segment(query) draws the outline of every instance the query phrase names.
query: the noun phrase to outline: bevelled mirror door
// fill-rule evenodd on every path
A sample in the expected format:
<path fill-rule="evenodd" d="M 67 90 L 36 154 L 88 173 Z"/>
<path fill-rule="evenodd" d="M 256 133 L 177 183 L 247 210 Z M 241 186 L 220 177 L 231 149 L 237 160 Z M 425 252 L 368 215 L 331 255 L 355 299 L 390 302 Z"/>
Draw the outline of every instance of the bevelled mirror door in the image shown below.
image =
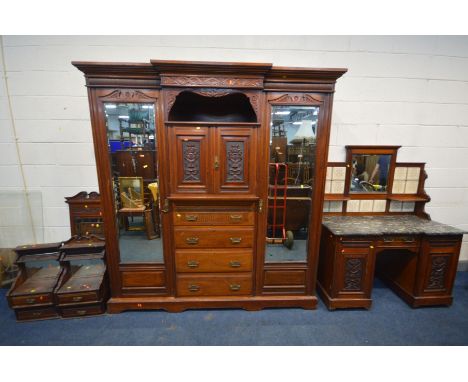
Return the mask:
<path fill-rule="evenodd" d="M 316 138 L 319 110 L 319 106 L 305 106 L 274 105 L 271 107 L 268 178 L 267 219 L 265 262 L 307 262 L 307 254 L 310 218 L 313 206 L 312 201 L 314 186 L 314 177 L 316 161 Z"/>
<path fill-rule="evenodd" d="M 108 150 L 110 158 L 116 223 L 121 263 L 163 263 L 163 253 L 159 190 L 160 180 L 158 174 L 158 145 L 155 127 L 155 114 L 154 103 L 126 103 L 106 102 L 104 105 L 107 133 Z"/>

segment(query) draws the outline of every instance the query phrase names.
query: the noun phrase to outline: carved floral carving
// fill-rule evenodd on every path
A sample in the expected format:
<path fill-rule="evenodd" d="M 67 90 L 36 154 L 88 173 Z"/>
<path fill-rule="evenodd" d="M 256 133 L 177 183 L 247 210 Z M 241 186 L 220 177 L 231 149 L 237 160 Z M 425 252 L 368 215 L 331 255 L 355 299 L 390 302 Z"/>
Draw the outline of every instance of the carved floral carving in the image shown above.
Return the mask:
<path fill-rule="evenodd" d="M 323 102 L 319 99 L 314 98 L 314 97 L 309 94 L 297 94 L 291 93 L 293 94 L 285 94 L 277 98 L 271 100 L 271 102 L 282 103 L 291 103 L 312 104 L 320 103 Z"/>
<path fill-rule="evenodd" d="M 184 181 L 200 181 L 200 161 L 199 163 L 200 155 L 200 141 L 184 141 L 182 144 L 183 155 L 184 173 Z"/>
<path fill-rule="evenodd" d="M 448 256 L 433 256 L 431 259 L 431 270 L 427 287 L 427 289 L 445 289 L 444 282 L 448 264 Z"/>
<path fill-rule="evenodd" d="M 227 170 L 227 174 L 226 181 L 236 182 L 243 181 L 244 175 L 244 142 L 235 142 L 231 141 L 226 143 Z"/>
<path fill-rule="evenodd" d="M 362 285 L 363 267 L 363 259 L 357 258 L 347 258 L 345 264 L 345 271 L 344 290 L 349 291 L 358 291 L 362 289 L 361 283 Z"/>
<path fill-rule="evenodd" d="M 101 97 L 108 101 L 114 101 L 135 102 L 154 102 L 155 98 L 149 96 L 140 91 L 136 90 L 122 90 L 118 89 L 120 90 L 115 90 L 107 95 Z"/>
<path fill-rule="evenodd" d="M 259 78 L 245 78 L 223 77 L 216 77 L 194 76 L 163 76 L 161 79 L 161 84 L 166 86 L 170 85 L 175 86 L 197 86 L 220 87 L 251 87 L 255 88 L 263 86 L 263 79 Z"/>

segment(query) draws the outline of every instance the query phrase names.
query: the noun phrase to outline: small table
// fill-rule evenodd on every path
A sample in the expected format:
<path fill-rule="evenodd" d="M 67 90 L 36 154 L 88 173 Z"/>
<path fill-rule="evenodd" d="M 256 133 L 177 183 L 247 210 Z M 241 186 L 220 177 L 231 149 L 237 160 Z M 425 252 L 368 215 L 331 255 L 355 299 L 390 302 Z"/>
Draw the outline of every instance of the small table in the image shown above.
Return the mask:
<path fill-rule="evenodd" d="M 392 215 L 358 216 L 325 216 L 323 222 L 317 288 L 327 307 L 331 310 L 338 308 L 370 308 L 372 301 L 371 296 L 374 273 L 412 307 L 436 305 L 451 305 L 453 298 L 451 294 L 455 277 L 463 234 L 468 233 L 459 229 L 412 215 Z"/>

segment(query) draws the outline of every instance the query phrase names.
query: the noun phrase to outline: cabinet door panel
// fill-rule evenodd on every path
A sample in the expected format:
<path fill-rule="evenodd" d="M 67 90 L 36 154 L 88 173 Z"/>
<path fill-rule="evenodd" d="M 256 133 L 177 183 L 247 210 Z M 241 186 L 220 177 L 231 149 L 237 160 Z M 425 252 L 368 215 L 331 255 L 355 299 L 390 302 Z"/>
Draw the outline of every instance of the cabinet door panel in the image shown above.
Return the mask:
<path fill-rule="evenodd" d="M 256 129 L 244 127 L 238 128 L 224 128 L 222 127 L 217 129 L 217 145 L 215 161 L 215 167 L 217 170 L 216 192 L 253 192 L 253 185 L 255 178 L 255 145 Z"/>
<path fill-rule="evenodd" d="M 169 128 L 170 134 L 170 159 L 173 163 L 171 177 L 171 192 L 209 192 L 210 187 L 208 183 L 208 157 L 210 148 L 208 135 L 210 131 L 205 127 L 195 127 L 191 128 L 174 126 Z"/>
<path fill-rule="evenodd" d="M 371 291 L 374 272 L 374 258 L 373 247 L 367 243 L 363 243 L 362 247 L 352 246 L 354 247 L 341 246 L 341 250 L 336 254 L 337 258 L 336 283 L 335 288 L 337 297 L 344 297 L 348 295 L 360 295 L 363 297 L 370 298 Z"/>

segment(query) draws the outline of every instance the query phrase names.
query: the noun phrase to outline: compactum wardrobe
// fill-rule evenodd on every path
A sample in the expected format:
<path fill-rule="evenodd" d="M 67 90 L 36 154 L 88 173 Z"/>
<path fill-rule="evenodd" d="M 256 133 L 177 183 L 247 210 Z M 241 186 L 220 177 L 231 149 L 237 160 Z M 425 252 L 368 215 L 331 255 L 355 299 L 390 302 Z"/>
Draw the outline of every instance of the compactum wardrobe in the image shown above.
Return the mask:
<path fill-rule="evenodd" d="M 313 310 L 317 303 L 315 289 L 333 96 L 336 81 L 347 70 L 276 67 L 263 63 L 228 63 L 167 61 L 151 60 L 150 64 L 73 62 L 85 75 L 88 91 L 105 233 L 111 292 L 108 309 L 111 313 L 132 309 L 163 309 L 174 312 L 192 308 L 214 308 L 233 307 L 256 310 L 268 307 L 300 307 Z"/>

